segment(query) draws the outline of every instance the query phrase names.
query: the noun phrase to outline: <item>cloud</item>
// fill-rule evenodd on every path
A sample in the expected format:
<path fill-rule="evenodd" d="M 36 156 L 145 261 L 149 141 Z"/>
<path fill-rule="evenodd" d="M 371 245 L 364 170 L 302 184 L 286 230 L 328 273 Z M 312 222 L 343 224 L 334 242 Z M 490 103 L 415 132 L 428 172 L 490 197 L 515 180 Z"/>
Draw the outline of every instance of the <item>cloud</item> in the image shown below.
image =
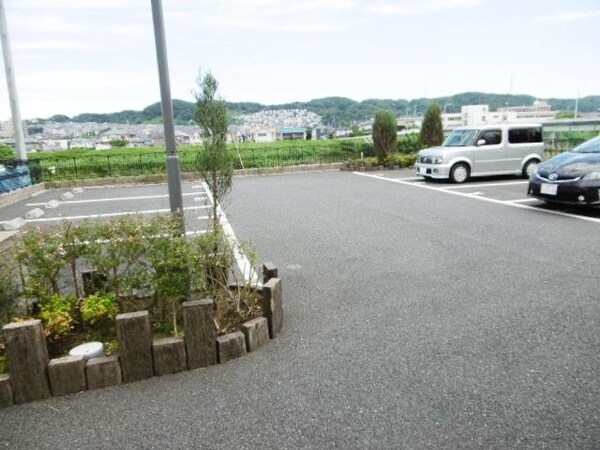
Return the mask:
<path fill-rule="evenodd" d="M 45 40 L 41 41 L 34 41 L 18 43 L 14 46 L 15 50 L 24 51 L 37 51 L 60 50 L 88 50 L 96 48 L 98 47 L 96 46 L 79 41 L 75 42 L 62 40 Z"/>
<path fill-rule="evenodd" d="M 539 16 L 535 17 L 532 21 L 539 22 L 569 22 L 587 19 L 594 17 L 600 16 L 600 10 L 594 10 L 592 11 L 578 11 L 564 12 L 551 15 Z"/>
<path fill-rule="evenodd" d="M 85 26 L 78 24 L 74 21 L 52 16 L 33 16 L 30 14 L 16 14 L 9 24 L 9 28 L 15 32 L 26 33 L 34 33 L 38 35 L 42 33 L 80 34 L 82 34 L 88 31 Z"/>
<path fill-rule="evenodd" d="M 265 31 L 294 32 L 303 33 L 328 32 L 335 32 L 344 30 L 345 26 L 340 22 L 336 23 L 324 22 L 305 22 L 301 21 L 297 22 L 281 22 L 281 21 L 272 23 L 257 19 L 236 19 L 226 21 L 220 24 L 231 28 L 254 29 Z"/>
<path fill-rule="evenodd" d="M 384 3 L 370 9 L 372 12 L 380 14 L 410 16 L 434 14 L 449 10 L 469 8 L 478 6 L 483 2 L 480 0 L 423 0 L 425 1 L 401 4 L 393 3 Z"/>
<path fill-rule="evenodd" d="M 87 0 L 83 1 L 79 0 L 19 0 L 16 8 L 30 11 L 34 8 L 41 8 L 46 10 L 50 9 L 61 10 L 72 10 L 76 11 L 89 10 L 122 9 L 126 7 L 134 7 L 139 4 L 139 0 Z"/>
<path fill-rule="evenodd" d="M 152 73 L 137 71 L 109 71 L 86 69 L 74 69 L 66 69 L 44 70 L 22 76 L 20 79 L 20 85 L 23 86 L 23 90 L 47 90 L 47 86 L 52 86 L 55 91 L 75 91 L 86 90 L 97 91 L 103 89 L 125 89 L 134 88 L 138 89 L 143 86 L 151 86 L 155 81 Z"/>
<path fill-rule="evenodd" d="M 289 14 L 297 12 L 319 11 L 347 9 L 357 5 L 357 0 L 301 0 L 294 2 L 290 2 L 286 0 L 230 0 L 225 2 L 229 7 L 240 8 L 246 8 L 250 10 L 263 9 L 262 13 L 275 14 Z"/>

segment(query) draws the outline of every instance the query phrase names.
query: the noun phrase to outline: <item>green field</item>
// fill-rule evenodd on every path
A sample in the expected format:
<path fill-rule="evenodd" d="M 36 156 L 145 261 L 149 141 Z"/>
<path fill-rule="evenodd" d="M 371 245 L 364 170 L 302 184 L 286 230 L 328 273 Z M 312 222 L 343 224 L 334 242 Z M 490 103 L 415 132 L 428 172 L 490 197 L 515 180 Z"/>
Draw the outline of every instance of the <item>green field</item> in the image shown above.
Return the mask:
<path fill-rule="evenodd" d="M 107 150 L 74 149 L 60 152 L 38 153 L 30 156 L 30 165 L 35 182 L 67 181 L 98 178 L 165 174 L 165 148 L 149 147 L 147 148 L 118 148 Z M 228 149 L 233 159 L 235 169 L 269 168 L 302 165 L 348 162 L 365 158 L 367 163 L 369 158 L 375 155 L 372 145 L 368 144 L 361 138 L 347 140 L 305 141 L 281 141 L 270 143 L 245 143 L 228 145 Z M 553 136 L 545 136 L 548 157 L 574 147 L 591 136 L 574 133 L 566 133 Z M 203 150 L 201 146 L 183 146 L 179 149 L 180 163 L 182 172 L 197 172 L 199 156 Z M 413 155 L 419 150 L 418 135 L 407 135 L 398 140 L 398 157 Z M 399 159 L 400 167 L 410 163 L 410 159 Z"/>
<path fill-rule="evenodd" d="M 68 151 L 52 153 L 39 153 L 29 159 L 37 178 L 41 181 L 60 181 L 123 176 L 148 175 L 165 173 L 165 148 L 146 148 L 95 150 L 76 149 Z M 320 164 L 342 162 L 360 157 L 362 146 L 360 142 L 345 142 L 342 146 L 342 141 L 291 141 L 266 144 L 247 144 L 229 145 L 228 150 L 232 156 L 235 169 L 266 168 L 311 164 Z M 197 170 L 199 156 L 203 150 L 201 146 L 179 147 L 180 164 L 182 172 L 192 172 Z"/>

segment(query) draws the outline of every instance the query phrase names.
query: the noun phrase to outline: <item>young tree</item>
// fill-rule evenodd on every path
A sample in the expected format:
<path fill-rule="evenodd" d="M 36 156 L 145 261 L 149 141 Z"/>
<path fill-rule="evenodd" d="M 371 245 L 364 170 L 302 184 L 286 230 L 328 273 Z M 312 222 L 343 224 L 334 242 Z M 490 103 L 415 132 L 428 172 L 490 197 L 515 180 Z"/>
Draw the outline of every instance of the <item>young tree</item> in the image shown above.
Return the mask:
<path fill-rule="evenodd" d="M 444 140 L 444 135 L 441 114 L 441 109 L 438 103 L 435 102 L 430 105 L 426 111 L 420 133 L 420 141 L 423 148 L 438 146 L 442 144 Z"/>
<path fill-rule="evenodd" d="M 396 151 L 397 141 L 397 120 L 394 113 L 387 111 L 380 111 L 376 113 L 372 129 L 372 134 L 373 144 L 378 158 L 378 162 L 382 164 L 389 153 Z"/>
<path fill-rule="evenodd" d="M 225 101 L 217 96 L 218 82 L 210 72 L 203 73 L 199 72 L 197 83 L 199 90 L 195 92 L 196 108 L 194 119 L 197 124 L 201 127 L 204 140 L 204 150 L 201 154 L 199 162 L 199 168 L 202 177 L 209 187 L 213 196 L 213 229 L 217 230 L 219 226 L 219 220 L 217 210 L 220 203 L 230 191 L 232 186 L 233 164 L 233 158 L 227 150 L 226 142 L 228 125 L 227 114 L 227 106 Z"/>

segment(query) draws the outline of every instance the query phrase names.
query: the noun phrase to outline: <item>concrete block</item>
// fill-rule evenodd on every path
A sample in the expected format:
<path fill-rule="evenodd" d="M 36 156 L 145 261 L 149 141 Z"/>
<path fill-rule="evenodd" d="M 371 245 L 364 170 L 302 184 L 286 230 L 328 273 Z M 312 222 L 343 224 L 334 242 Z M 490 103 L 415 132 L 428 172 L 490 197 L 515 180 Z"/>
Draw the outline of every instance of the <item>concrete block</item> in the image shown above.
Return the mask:
<path fill-rule="evenodd" d="M 9 231 L 16 230 L 20 229 L 24 224 L 25 226 L 25 219 L 19 217 L 5 222 L 3 227 L 5 231 Z"/>
<path fill-rule="evenodd" d="M 188 369 L 194 369 L 211 365 L 217 364 L 217 346 L 216 342 L 217 332 L 214 319 L 215 306 L 213 300 L 207 299 L 182 303 L 185 332 L 185 341 Z"/>
<path fill-rule="evenodd" d="M 66 192 L 61 195 L 61 199 L 64 201 L 65 200 L 69 200 L 73 198 L 74 196 L 72 192 Z"/>
<path fill-rule="evenodd" d="M 187 366 L 185 346 L 185 342 L 183 338 L 173 337 L 155 340 L 153 341 L 152 347 L 153 353 L 154 375 L 159 376 L 180 372 L 186 370 Z"/>
<path fill-rule="evenodd" d="M 48 209 L 53 209 L 57 208 L 60 204 L 61 203 L 57 200 L 51 200 L 45 204 L 45 208 Z"/>
<path fill-rule="evenodd" d="M 241 327 L 246 341 L 247 352 L 252 352 L 265 345 L 269 342 L 269 333 L 268 320 L 264 317 L 260 317 L 243 323 Z"/>
<path fill-rule="evenodd" d="M 272 278 L 263 285 L 262 292 L 263 296 L 262 303 L 263 312 L 269 323 L 269 332 L 271 339 L 275 338 L 276 336 L 281 330 L 283 326 L 283 310 L 282 287 L 282 283 L 280 278 Z"/>
<path fill-rule="evenodd" d="M 278 270 L 276 266 L 275 268 L 275 265 L 271 263 L 266 263 L 262 265 L 263 277 L 263 283 L 265 283 L 271 279 L 272 278 L 278 278 Z"/>
<path fill-rule="evenodd" d="M 49 360 L 43 328 L 40 320 L 31 320 L 22 322 L 8 324 L 3 327 L 8 365 L 8 369 L 12 386 L 15 405 L 31 401 L 43 399 L 50 397 L 50 388 L 47 376 L 47 366 Z"/>
<path fill-rule="evenodd" d="M 219 359 L 219 363 L 223 364 L 228 361 L 248 354 L 247 353 L 245 338 L 244 334 L 240 331 L 217 337 L 217 343 Z"/>
<path fill-rule="evenodd" d="M 83 356 L 67 356 L 50 360 L 48 367 L 48 375 L 53 396 L 58 396 L 72 394 L 86 390 L 86 382 L 85 369 L 86 361 Z"/>
<path fill-rule="evenodd" d="M 25 218 L 28 219 L 35 219 L 43 216 L 44 215 L 44 211 L 40 208 L 36 208 L 29 211 L 25 214 Z"/>
<path fill-rule="evenodd" d="M 115 385 L 121 384 L 122 380 L 121 370 L 118 357 L 114 356 L 103 357 L 88 359 L 85 365 L 85 370 L 87 383 L 87 387 L 89 390 L 102 388 Z"/>
<path fill-rule="evenodd" d="M 120 360 L 122 372 L 123 382 L 130 382 L 144 379 L 152 377 L 154 372 L 153 368 L 152 353 L 152 337 L 148 311 L 141 311 L 137 312 L 121 314 L 117 315 L 116 320 L 117 335 L 119 343 L 120 355 Z"/>
<path fill-rule="evenodd" d="M 13 397 L 12 388 L 10 382 L 10 376 L 7 374 L 0 374 L 0 408 L 11 406 L 14 404 Z"/>

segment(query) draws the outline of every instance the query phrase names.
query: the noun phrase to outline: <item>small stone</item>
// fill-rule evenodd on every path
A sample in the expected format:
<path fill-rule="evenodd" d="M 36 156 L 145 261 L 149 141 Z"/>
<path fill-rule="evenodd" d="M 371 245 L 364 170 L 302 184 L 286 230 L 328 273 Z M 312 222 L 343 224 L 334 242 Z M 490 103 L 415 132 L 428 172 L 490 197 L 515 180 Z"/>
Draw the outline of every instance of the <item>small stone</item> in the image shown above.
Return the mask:
<path fill-rule="evenodd" d="M 20 218 L 13 219 L 9 221 L 5 222 L 3 227 L 5 231 L 9 231 L 21 229 L 20 228 L 26 224 L 25 219 L 18 217 Z"/>
<path fill-rule="evenodd" d="M 29 211 L 25 214 L 25 218 L 28 219 L 35 219 L 43 216 L 44 215 L 44 211 L 40 208 L 36 208 Z"/>

